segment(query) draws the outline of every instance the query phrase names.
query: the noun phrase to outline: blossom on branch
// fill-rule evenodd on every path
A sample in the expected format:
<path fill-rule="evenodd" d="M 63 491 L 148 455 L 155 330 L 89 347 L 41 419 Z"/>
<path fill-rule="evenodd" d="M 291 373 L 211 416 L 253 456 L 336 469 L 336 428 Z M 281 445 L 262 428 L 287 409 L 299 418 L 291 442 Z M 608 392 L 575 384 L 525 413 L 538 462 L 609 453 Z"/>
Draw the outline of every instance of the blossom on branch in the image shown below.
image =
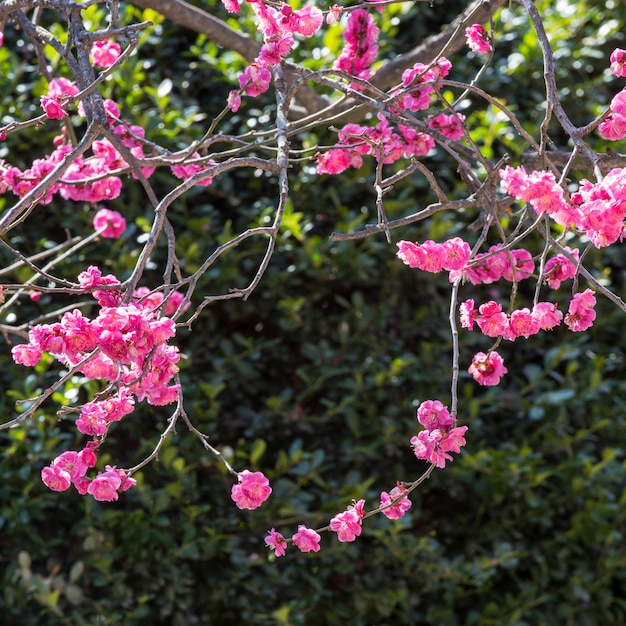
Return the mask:
<path fill-rule="evenodd" d="M 491 351 L 488 355 L 483 352 L 479 352 L 474 355 L 472 362 L 468 370 L 476 382 L 484 386 L 494 386 L 499 384 L 501 377 L 509 371 L 504 365 L 502 357 L 496 351 Z"/>
<path fill-rule="evenodd" d="M 238 474 L 238 479 L 239 483 L 233 486 L 231 492 L 231 497 L 239 509 L 255 509 L 268 499 L 272 491 L 268 480 L 262 472 L 251 472 L 248 470 L 244 470 Z"/>
<path fill-rule="evenodd" d="M 475 24 L 465 28 L 465 34 L 468 47 L 474 52 L 481 54 L 487 54 L 492 51 L 491 38 L 483 26 L 479 24 Z"/>

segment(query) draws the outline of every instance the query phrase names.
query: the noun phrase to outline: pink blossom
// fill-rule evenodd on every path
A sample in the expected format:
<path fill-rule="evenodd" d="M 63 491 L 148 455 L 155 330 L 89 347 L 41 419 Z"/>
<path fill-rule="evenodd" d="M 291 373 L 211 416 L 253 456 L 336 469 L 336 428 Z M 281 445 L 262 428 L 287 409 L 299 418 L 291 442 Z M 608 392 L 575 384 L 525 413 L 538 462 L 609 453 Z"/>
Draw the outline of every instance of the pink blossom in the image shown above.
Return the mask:
<path fill-rule="evenodd" d="M 238 13 L 240 10 L 240 5 L 238 0 L 222 0 L 222 2 L 227 11 L 231 13 Z"/>
<path fill-rule="evenodd" d="M 337 533 L 337 537 L 340 542 L 351 542 L 355 540 L 357 536 L 360 536 L 362 529 L 362 519 L 355 510 L 349 508 L 349 509 L 333 517 L 330 521 L 330 529 Z"/>
<path fill-rule="evenodd" d="M 357 9 L 350 13 L 344 35 L 346 43 L 340 55 L 334 63 L 333 68 L 344 71 L 357 77 L 367 80 L 371 74 L 369 68 L 378 54 L 378 46 L 376 42 L 380 31 L 374 24 L 374 20 L 370 13 L 363 9 Z"/>
<path fill-rule="evenodd" d="M 626 77 L 626 50 L 617 48 L 610 54 L 610 69 L 613 74 L 618 77 Z"/>
<path fill-rule="evenodd" d="M 30 344 L 21 344 L 14 346 L 11 350 L 12 356 L 15 363 L 31 367 L 37 364 L 42 357 L 43 351 L 37 346 Z"/>
<path fill-rule="evenodd" d="M 573 263 L 563 254 L 559 254 L 547 260 L 544 268 L 545 282 L 553 289 L 558 289 L 562 281 L 575 277 L 577 266 Z M 578 248 L 573 250 L 566 247 L 567 251 L 578 260 L 579 256 Z"/>
<path fill-rule="evenodd" d="M 321 537 L 315 530 L 308 528 L 304 525 L 298 525 L 298 531 L 292 538 L 295 545 L 303 552 L 308 552 L 312 551 L 317 552 L 321 549 L 319 544 Z"/>
<path fill-rule="evenodd" d="M 104 228 L 104 230 L 100 233 L 102 237 L 117 239 L 122 235 L 126 228 L 126 222 L 122 215 L 119 212 L 103 208 L 96 213 L 93 220 L 94 229 L 97 231 Z"/>
<path fill-rule="evenodd" d="M 497 352 L 493 351 L 488 354 L 481 352 L 475 353 L 468 371 L 473 377 L 475 381 L 484 386 L 494 386 L 500 383 L 500 378 L 509 371 L 504 365 L 501 356 Z"/>
<path fill-rule="evenodd" d="M 464 115 L 457 113 L 449 115 L 442 113 L 431 119 L 428 123 L 428 127 L 438 131 L 448 138 L 455 141 L 461 139 L 464 135 L 462 124 L 465 120 L 465 116 Z"/>
<path fill-rule="evenodd" d="M 478 313 L 474 306 L 474 299 L 469 299 L 459 304 L 460 316 L 460 322 L 462 327 L 467 329 L 471 331 L 472 330 L 477 317 Z"/>
<path fill-rule="evenodd" d="M 106 471 L 104 472 L 99 472 L 97 477 L 92 480 L 88 487 L 87 492 L 94 497 L 95 500 L 102 501 L 114 501 L 118 500 L 118 490 L 122 482 L 120 477 L 116 471 Z"/>
<path fill-rule="evenodd" d="M 65 78 L 61 77 L 62 78 L 56 78 L 50 81 L 47 95 L 51 98 L 57 100 L 63 96 L 73 96 L 78 94 L 79 90 L 75 83 Z"/>
<path fill-rule="evenodd" d="M 580 332 L 586 330 L 593 325 L 596 315 L 594 308 L 596 304 L 596 299 L 594 293 L 590 288 L 583 292 L 575 294 L 570 303 L 567 315 L 565 317 L 565 324 L 574 332 Z"/>
<path fill-rule="evenodd" d="M 41 96 L 41 105 L 46 115 L 50 119 L 62 119 L 67 115 L 60 103 L 56 99 L 45 96 Z"/>
<path fill-rule="evenodd" d="M 284 555 L 286 551 L 287 544 L 282 534 L 276 531 L 273 527 L 265 538 L 265 542 L 267 546 L 274 550 L 277 558 Z"/>
<path fill-rule="evenodd" d="M 618 113 L 612 113 L 598 126 L 598 130 L 601 136 L 606 139 L 612 141 L 622 140 L 626 135 L 626 116 Z"/>
<path fill-rule="evenodd" d="M 241 97 L 239 91 L 235 90 L 231 90 L 228 95 L 227 104 L 228 108 L 233 112 L 237 112 L 241 105 Z"/>
<path fill-rule="evenodd" d="M 267 68 L 255 63 L 251 63 L 239 77 L 239 81 L 240 87 L 246 95 L 253 97 L 257 96 L 268 90 L 271 79 L 271 73 Z"/>
<path fill-rule="evenodd" d="M 417 410 L 417 417 L 418 421 L 425 429 L 429 430 L 444 429 L 448 428 L 455 423 L 455 419 L 451 417 L 447 407 L 442 404 L 439 400 L 428 400 L 421 403 Z"/>
<path fill-rule="evenodd" d="M 459 237 L 455 237 L 448 240 L 442 244 L 445 255 L 442 261 L 443 269 L 450 271 L 459 270 L 465 266 L 471 254 L 471 249 L 468 243 L 463 240 Z"/>
<path fill-rule="evenodd" d="M 506 315 L 502 310 L 502 306 L 493 301 L 490 301 L 479 306 L 479 312 L 481 314 L 477 317 L 476 321 L 481 331 L 487 336 L 492 337 L 496 337 L 503 334 L 506 330 L 508 326 L 508 320 Z"/>
<path fill-rule="evenodd" d="M 502 272 L 502 277 L 511 282 L 515 280 L 519 281 L 530 277 L 534 270 L 534 262 L 531 253 L 525 249 L 514 249 L 509 251 L 507 258 L 507 262 Z"/>
<path fill-rule="evenodd" d="M 110 40 L 105 40 L 103 41 L 95 41 L 91 49 L 91 56 L 93 60 L 93 64 L 98 67 L 107 68 L 111 66 L 121 55 L 121 48 L 119 44 Z"/>
<path fill-rule="evenodd" d="M 479 24 L 475 24 L 468 27 L 465 30 L 466 39 L 468 47 L 474 52 L 481 54 L 488 54 L 491 50 L 491 38 L 483 26 Z"/>
<path fill-rule="evenodd" d="M 406 497 L 407 489 L 399 482 L 397 486 L 392 489 L 390 493 L 385 492 L 381 492 L 380 497 L 380 507 L 387 507 L 382 511 L 385 516 L 390 519 L 399 519 L 411 508 L 412 504 L 407 495 Z M 394 500 L 398 501 L 389 506 Z"/>
<path fill-rule="evenodd" d="M 88 468 L 83 456 L 74 451 L 66 451 L 54 459 L 50 466 L 55 469 L 57 468 L 66 472 L 70 475 L 70 479 L 72 483 L 84 476 Z"/>
<path fill-rule="evenodd" d="M 610 105 L 610 109 L 614 112 L 622 115 L 626 115 L 626 91 L 622 89 L 622 91 L 615 95 L 611 101 Z"/>
<path fill-rule="evenodd" d="M 231 492 L 231 497 L 239 509 L 255 509 L 268 499 L 272 491 L 268 480 L 262 472 L 251 472 L 248 470 L 244 470 L 238 474 L 239 484 L 233 485 Z"/>
<path fill-rule="evenodd" d="M 70 473 L 66 471 L 61 467 L 49 466 L 42 469 L 41 474 L 42 480 L 48 488 L 54 491 L 64 491 L 68 489 L 71 483 L 71 478 Z"/>
<path fill-rule="evenodd" d="M 558 310 L 556 304 L 548 302 L 539 302 L 533 307 L 532 316 L 536 319 L 540 329 L 545 330 L 549 330 L 559 325 L 563 318 L 562 312 Z"/>
<path fill-rule="evenodd" d="M 91 436 L 100 436 L 106 433 L 108 429 L 107 411 L 103 403 L 97 402 L 87 402 L 82 407 L 79 417 L 76 421 L 76 428 L 82 433 Z"/>
<path fill-rule="evenodd" d="M 460 453 L 460 448 L 466 446 L 466 442 L 464 435 L 468 429 L 467 425 L 466 426 L 456 427 L 450 430 L 442 439 L 439 444 L 439 447 L 445 452 L 451 452 Z"/>
<path fill-rule="evenodd" d="M 289 22 L 294 24 L 294 31 L 299 34 L 308 37 L 312 36 L 321 26 L 324 20 L 323 13 L 317 6 L 310 5 L 297 10 L 293 14 L 296 19 Z"/>
<path fill-rule="evenodd" d="M 527 338 L 539 332 L 539 323 L 528 308 L 522 308 L 511 313 L 508 320 L 508 326 L 503 335 L 504 339 L 512 341 L 521 336 Z"/>
<path fill-rule="evenodd" d="M 342 12 L 343 12 L 343 8 L 336 4 L 328 8 L 328 13 L 326 19 L 326 23 L 330 25 L 333 24 L 339 20 Z"/>
<path fill-rule="evenodd" d="M 331 149 L 324 153 L 317 155 L 317 174 L 337 174 L 342 172 L 351 167 L 356 168 L 361 167 L 363 163 L 362 158 L 355 150 L 347 148 L 337 148 Z"/>

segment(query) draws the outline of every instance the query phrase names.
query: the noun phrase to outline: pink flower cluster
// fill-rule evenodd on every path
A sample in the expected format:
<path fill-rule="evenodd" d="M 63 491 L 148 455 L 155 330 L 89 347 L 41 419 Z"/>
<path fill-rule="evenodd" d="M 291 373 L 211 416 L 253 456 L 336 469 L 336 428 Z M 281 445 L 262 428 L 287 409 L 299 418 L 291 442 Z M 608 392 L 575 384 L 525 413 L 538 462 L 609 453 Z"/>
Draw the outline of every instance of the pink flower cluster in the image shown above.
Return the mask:
<path fill-rule="evenodd" d="M 468 27 L 465 30 L 466 39 L 468 47 L 474 52 L 485 55 L 491 52 L 491 38 L 483 26 L 479 24 L 475 24 Z"/>
<path fill-rule="evenodd" d="M 351 542 L 361 535 L 362 529 L 362 523 L 365 516 L 365 500 L 361 499 L 348 506 L 346 510 L 334 516 L 330 521 L 328 529 L 337 533 L 337 537 L 340 542 Z M 412 504 L 408 497 L 408 491 L 404 484 L 399 482 L 389 493 L 383 491 L 380 495 L 380 506 L 382 513 L 390 519 L 400 519 L 411 508 Z M 303 552 L 316 552 L 320 550 L 320 536 L 318 532 L 303 525 L 298 525 L 298 532 L 293 535 L 292 540 L 295 546 Z M 287 541 L 281 533 L 272 528 L 265 538 L 266 545 L 274 551 L 277 558 L 286 554 Z"/>
<path fill-rule="evenodd" d="M 170 383 L 178 371 L 179 352 L 177 347 L 169 345 L 168 340 L 175 336 L 175 325 L 171 318 L 156 315 L 165 298 L 138 289 L 135 303 L 121 306 L 119 292 L 114 289 L 94 289 L 93 294 L 101 307 L 96 319 L 88 319 L 77 309 L 65 313 L 59 323 L 33 325 L 29 331 L 29 343 L 13 346 L 12 353 L 15 362 L 27 366 L 35 366 L 45 352 L 50 353 L 68 368 L 80 364 L 79 370 L 89 379 L 101 379 L 110 383 L 105 396 L 81 405 L 75 425 L 78 431 L 93 438 L 82 453 L 64 453 L 42 473 L 43 480 L 52 489 L 64 491 L 72 482 L 81 493 L 88 493 L 101 500 L 117 500 L 117 491 L 129 488 L 134 482 L 121 471 L 112 467 L 92 480 L 85 476 L 87 469 L 95 465 L 95 451 L 107 435 L 110 426 L 132 412 L 136 401 L 146 400 L 151 405 L 166 405 L 178 400 L 179 385 Z M 81 286 L 86 289 L 107 285 L 114 287 L 120 284 L 114 276 L 103 276 L 98 268 L 92 266 L 78 277 Z M 183 299 L 182 294 L 171 294 L 167 303 L 170 312 L 179 308 Z"/>
<path fill-rule="evenodd" d="M 358 9 L 350 13 L 343 35 L 346 43 L 341 53 L 334 63 L 333 68 L 341 70 L 358 78 L 368 80 L 371 74 L 370 67 L 379 52 L 377 42 L 380 31 L 375 25 L 373 16 L 366 9 Z"/>
<path fill-rule="evenodd" d="M 69 167 L 64 174 L 62 180 L 54 184 L 41 200 L 42 204 L 50 203 L 54 195 L 58 193 L 66 200 L 82 201 L 92 203 L 96 203 L 117 198 L 121 192 L 122 183 L 117 172 L 129 166 L 108 139 L 96 140 L 92 146 L 93 156 L 79 157 Z M 10 189 L 17 197 L 23 197 L 39 184 L 66 156 L 73 148 L 64 133 L 54 139 L 55 149 L 45 158 L 35 160 L 30 168 L 23 171 L 13 166 L 7 166 L 0 169 L 0 193 Z M 116 104 L 110 100 L 105 100 L 104 104 L 108 119 L 116 135 L 135 157 L 143 158 L 143 143 L 145 132 L 142 127 L 127 124 L 119 120 L 120 113 Z M 62 119 L 66 114 L 60 103 L 67 97 L 74 96 L 80 92 L 74 83 L 64 78 L 57 78 L 50 81 L 48 94 L 42 97 L 42 106 L 50 119 Z M 154 169 L 145 167 L 141 169 L 145 176 L 149 177 Z M 79 114 L 84 114 L 82 103 L 78 108 Z"/>
<path fill-rule="evenodd" d="M 358 168 L 363 165 L 362 156 L 369 155 L 378 159 L 382 155 L 383 163 L 391 163 L 402 157 L 418 156 L 427 154 L 435 145 L 434 140 L 428 134 L 418 132 L 408 126 L 397 125 L 397 133 L 382 114 L 378 114 L 379 123 L 374 127 L 367 127 L 352 123 L 344 126 L 338 133 L 339 141 L 337 146 L 317 156 L 317 174 L 338 174 L 351 167 Z"/>
<path fill-rule="evenodd" d="M 64 452 L 54 459 L 50 465 L 43 468 L 41 474 L 43 483 L 53 491 L 66 491 L 72 484 L 81 495 L 89 494 L 99 501 L 117 501 L 119 491 L 125 491 L 136 484 L 136 480 L 129 476 L 123 470 L 107 465 L 104 472 L 99 472 L 96 477 L 90 478 L 86 475 L 89 468 L 93 468 L 97 461 L 95 450 L 98 445 L 91 441 L 81 452 L 69 451 Z"/>
<path fill-rule="evenodd" d="M 443 243 L 437 243 L 431 240 L 427 240 L 421 244 L 414 243 L 403 240 L 397 243 L 398 250 L 397 255 L 407 266 L 430 272 L 437 273 L 443 270 L 450 271 L 458 271 L 465 267 L 471 255 L 471 249 L 468 243 L 459 238 L 455 237 Z"/>
<path fill-rule="evenodd" d="M 503 189 L 515 197 L 529 203 L 538 214 L 545 212 L 557 223 L 567 227 L 573 227 L 585 233 L 597 248 L 608 246 L 623 237 L 626 214 L 626 168 L 617 168 L 612 170 L 599 182 L 594 184 L 586 180 L 581 181 L 578 192 L 571 194 L 571 203 L 565 199 L 563 190 L 556 181 L 553 173 L 542 171 L 527 173 L 524 167 L 513 168 L 506 166 L 500 173 Z"/>
<path fill-rule="evenodd" d="M 318 30 L 323 22 L 323 13 L 318 7 L 309 5 L 295 11 L 288 3 L 279 3 L 271 6 L 260 0 L 248 0 L 256 17 L 257 25 L 264 38 L 264 42 L 257 57 L 244 71 L 239 77 L 240 91 L 231 91 L 228 100 L 228 106 L 234 112 L 238 110 L 241 102 L 241 93 L 254 97 L 264 93 L 269 87 L 272 77 L 270 68 L 279 64 L 289 53 L 295 45 L 294 34 L 309 37 Z M 229 12 L 235 13 L 240 11 L 240 3 L 236 0 L 221 0 Z"/>
<path fill-rule="evenodd" d="M 472 331 L 475 322 L 483 334 L 489 337 L 496 337 L 501 336 L 505 339 L 513 341 L 518 337 L 528 338 L 542 330 L 548 330 L 553 328 L 561 322 L 563 316 L 554 303 L 546 302 L 538 302 L 532 309 L 522 308 L 514 311 L 509 315 L 502 310 L 502 306 L 494 301 L 489 301 L 479 306 L 478 311 L 474 307 L 474 301 L 470 299 L 460 304 L 460 319 L 462 327 Z"/>
<path fill-rule="evenodd" d="M 430 106 L 434 92 L 437 87 L 437 82 L 448 75 L 452 66 L 451 62 L 445 57 L 440 57 L 435 63 L 428 66 L 421 63 L 414 64 L 412 68 L 405 70 L 402 75 L 402 88 L 391 93 L 392 96 L 396 96 L 394 103 L 400 109 L 413 112 L 426 109 Z"/>
<path fill-rule="evenodd" d="M 451 416 L 447 408 L 439 400 L 427 400 L 420 405 L 417 411 L 417 419 L 424 428 L 418 435 L 411 438 L 410 442 L 413 447 L 415 456 L 421 460 L 426 460 L 440 468 L 445 467 L 445 462 L 453 460 L 449 452 L 459 453 L 461 448 L 466 444 L 464 436 L 468 426 L 456 427 L 456 419 Z"/>

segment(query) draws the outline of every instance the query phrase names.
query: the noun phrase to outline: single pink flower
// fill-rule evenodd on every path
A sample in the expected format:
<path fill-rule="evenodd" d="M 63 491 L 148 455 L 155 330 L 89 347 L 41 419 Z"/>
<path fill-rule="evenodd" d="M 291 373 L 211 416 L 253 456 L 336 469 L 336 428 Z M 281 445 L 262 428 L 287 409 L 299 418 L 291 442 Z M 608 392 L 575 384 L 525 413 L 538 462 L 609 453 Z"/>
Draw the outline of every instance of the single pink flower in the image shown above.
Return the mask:
<path fill-rule="evenodd" d="M 292 538 L 295 545 L 303 552 L 308 552 L 312 551 L 317 552 L 320 550 L 320 535 L 315 530 L 308 528 L 304 525 L 298 525 L 298 531 Z"/>
<path fill-rule="evenodd" d="M 545 330 L 549 330 L 560 324 L 563 318 L 563 313 L 557 309 L 556 304 L 548 302 L 538 302 L 533 308 L 532 314 L 538 322 L 540 329 Z"/>
<path fill-rule="evenodd" d="M 417 410 L 417 418 L 419 423 L 427 430 L 446 429 L 455 423 L 455 419 L 451 417 L 447 407 L 442 404 L 439 400 L 428 400 L 421 403 Z"/>
<path fill-rule="evenodd" d="M 104 472 L 99 472 L 98 476 L 91 481 L 86 492 L 94 497 L 95 500 L 102 501 L 117 501 L 119 496 L 118 491 L 121 484 L 121 480 L 118 474 L 113 471 L 108 471 Z"/>
<path fill-rule="evenodd" d="M 71 484 L 71 474 L 60 467 L 51 466 L 49 467 L 44 467 L 41 472 L 42 480 L 47 487 L 54 491 L 64 491 L 68 489 Z"/>
<path fill-rule="evenodd" d="M 272 491 L 268 480 L 262 472 L 251 472 L 248 470 L 244 470 L 238 474 L 239 484 L 233 485 L 231 492 L 231 497 L 239 509 L 255 509 L 268 499 Z"/>
<path fill-rule="evenodd" d="M 41 105 L 46 115 L 50 119 L 63 119 L 67 115 L 65 111 L 59 102 L 55 99 L 44 95 L 40 97 Z"/>
<path fill-rule="evenodd" d="M 100 233 L 102 237 L 117 239 L 122 235 L 126 228 L 126 222 L 124 218 L 119 212 L 103 208 L 96 213 L 93 220 L 94 229 L 97 231 L 104 228 L 104 230 Z"/>
<path fill-rule="evenodd" d="M 92 46 L 91 51 L 91 55 L 94 65 L 98 67 L 107 68 L 111 66 L 121 55 L 121 48 L 119 44 L 110 40 L 106 40 L 104 41 L 96 41 Z"/>
<path fill-rule="evenodd" d="M 362 529 L 361 524 L 363 519 L 353 510 L 349 509 L 339 514 L 338 514 L 330 520 L 330 529 L 337 533 L 337 537 L 340 542 L 351 542 L 355 540 L 357 536 L 360 536 Z"/>
<path fill-rule="evenodd" d="M 265 538 L 265 542 L 267 546 L 274 550 L 277 558 L 284 555 L 286 551 L 287 544 L 282 534 L 276 531 L 273 527 Z"/>
<path fill-rule="evenodd" d="M 594 293 L 590 288 L 583 292 L 575 294 L 569 306 L 568 312 L 565 318 L 566 325 L 574 332 L 580 332 L 586 330 L 592 326 L 596 316 L 594 308 L 596 304 L 596 299 Z"/>
<path fill-rule="evenodd" d="M 618 77 L 626 77 L 626 50 L 617 48 L 610 54 L 610 69 L 613 74 Z"/>
<path fill-rule="evenodd" d="M 381 492 L 380 497 L 380 507 L 387 507 L 382 511 L 385 516 L 390 519 L 399 519 L 411 508 L 412 504 L 408 497 L 404 495 L 408 491 L 405 487 L 399 483 L 389 493 L 385 492 Z M 389 506 L 394 500 L 398 501 Z"/>
<path fill-rule="evenodd" d="M 509 371 L 504 365 L 501 356 L 497 352 L 493 351 L 488 354 L 481 352 L 475 353 L 468 371 L 473 377 L 475 381 L 484 386 L 494 386 L 499 384 L 501 377 Z"/>
<path fill-rule="evenodd" d="M 478 313 L 474 306 L 474 299 L 469 299 L 459 304 L 460 318 L 460 322 L 462 327 L 468 330 L 473 330 L 474 324 L 476 320 Z"/>
<path fill-rule="evenodd" d="M 488 54 L 491 50 L 491 38 L 483 26 L 479 24 L 475 24 L 466 28 L 465 33 L 468 47 L 474 52 L 481 54 Z"/>

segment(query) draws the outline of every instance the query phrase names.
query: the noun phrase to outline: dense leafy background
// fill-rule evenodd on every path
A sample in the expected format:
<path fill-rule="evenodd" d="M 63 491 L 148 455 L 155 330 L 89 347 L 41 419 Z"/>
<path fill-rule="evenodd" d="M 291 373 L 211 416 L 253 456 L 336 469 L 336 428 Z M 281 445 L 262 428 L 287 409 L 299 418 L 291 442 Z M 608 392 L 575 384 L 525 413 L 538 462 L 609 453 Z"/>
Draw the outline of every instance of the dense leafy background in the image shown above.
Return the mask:
<path fill-rule="evenodd" d="M 374 220 L 368 165 L 335 180 L 315 177 L 305 166 L 292 177 L 292 202 L 272 265 L 250 301 L 215 304 L 180 339 L 188 414 L 238 468 L 262 469 L 271 479 L 275 492 L 267 505 L 252 513 L 237 511 L 229 497 L 232 479 L 182 425 L 155 462 L 139 475 L 139 485 L 113 504 L 97 503 L 72 493 L 52 494 L 40 483 L 39 472 L 60 450 L 81 446 L 72 424 L 56 420 L 58 405 L 87 398 L 78 380 L 71 383 L 32 422 L 0 434 L 0 604 L 5 624 L 96 625 L 278 624 L 283 626 L 420 624 L 429 625 L 622 624 L 626 621 L 624 529 L 626 506 L 624 454 L 626 435 L 623 317 L 601 300 L 595 328 L 581 336 L 561 331 L 502 348 L 510 373 L 499 388 L 482 390 L 462 374 L 462 420 L 470 426 L 467 449 L 444 471 L 438 471 L 413 497 L 413 507 L 404 520 L 370 519 L 357 543 L 344 545 L 325 534 L 319 555 L 291 554 L 275 562 L 261 541 L 268 527 L 295 533 L 298 522 L 319 527 L 356 497 L 375 505 L 379 492 L 424 471 L 407 443 L 416 430 L 415 407 L 426 398 L 447 398 L 450 354 L 446 279 L 419 275 L 400 264 L 382 237 L 338 245 L 327 240 L 332 231 L 350 231 Z M 154 140 L 180 146 L 218 112 L 242 61 L 199 36 L 180 30 L 154 14 L 126 7 L 127 16 L 156 21 L 136 56 L 105 88 Z M 624 19 L 615 2 L 542 2 L 537 2 L 557 52 L 559 84 L 566 108 L 580 124 L 602 108 L 620 86 L 606 74 L 607 55 L 623 42 Z M 225 235 L 260 223 L 274 208 L 274 180 L 241 171 L 186 196 L 170 212 L 185 270 L 192 272 Z M 516 110 L 529 129 L 537 129 L 543 118 L 541 60 L 526 17 L 514 7 L 496 15 L 498 53 L 482 84 Z M 131 226 L 120 241 L 102 240 L 88 255 L 69 260 L 70 276 L 94 262 L 124 277 L 150 220 L 150 207 L 130 180 L 124 196 L 110 206 L 124 212 Z M 2 115 L 24 118 L 36 111 L 32 94 L 45 91 L 45 81 L 34 72 L 35 58 L 10 54 L 8 48 L 20 46 L 19 35 L 7 28 L 6 47 L 0 49 Z M 383 27 L 383 56 L 408 48 L 452 17 L 465 3 L 404 3 Z M 166 408 L 144 407 L 119 425 L 106 442 L 107 461 L 129 466 L 150 452 L 168 415 Z M 34 250 L 90 228 L 94 207 L 53 203 L 11 235 Z M 197 297 L 245 284 L 263 251 L 259 241 L 230 253 L 202 282 Z M 14 366 L 2 350 L 3 415 L 14 415 L 14 400 L 32 396 L 58 374 L 48 362 L 31 371 Z M 509 152 L 514 160 L 524 148 L 498 116 L 475 106 L 467 111 L 477 141 L 490 141 L 494 154 Z M 53 132 L 47 128 L 11 136 L 0 155 L 21 166 L 48 148 Z M 403 216 L 430 201 L 428 185 L 418 174 L 394 191 L 387 205 L 390 218 Z M 476 216 L 461 212 L 393 234 L 395 238 L 423 239 L 463 231 Z M 623 292 L 625 263 L 619 248 L 589 260 L 619 294 Z M 272 112 L 270 100 L 250 103 L 227 123 L 242 129 Z M 453 166 L 436 156 L 430 162 L 451 194 L 457 185 Z M 461 359 L 466 364 L 475 350 L 488 348 L 483 337 L 464 334 Z M 22 320 L 44 311 L 50 303 L 44 296 L 38 304 L 25 299 L 15 314 Z M 456 58 L 455 71 L 467 79 L 478 67 L 478 58 Z M 145 282 L 159 282 L 161 249 Z M 333 55 L 340 44 L 336 30 L 323 41 Z M 86 14 L 97 26 L 104 13 L 93 6 Z M 174 181 L 165 173 L 157 175 L 164 189 Z M 16 272 L 6 282 L 25 279 Z M 468 286 L 460 297 L 476 295 Z"/>

